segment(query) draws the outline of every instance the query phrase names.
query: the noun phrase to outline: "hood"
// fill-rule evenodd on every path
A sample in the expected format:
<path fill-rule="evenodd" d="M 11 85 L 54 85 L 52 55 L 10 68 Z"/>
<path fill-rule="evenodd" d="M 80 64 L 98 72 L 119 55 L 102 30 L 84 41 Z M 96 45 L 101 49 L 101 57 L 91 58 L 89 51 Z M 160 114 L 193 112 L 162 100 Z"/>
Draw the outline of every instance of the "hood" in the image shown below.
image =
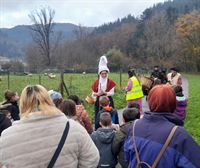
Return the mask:
<path fill-rule="evenodd" d="M 172 114 L 174 113 L 162 112 L 145 112 L 145 113 L 144 117 L 148 119 L 157 118 L 162 118 L 168 120 L 168 121 L 173 123 L 174 124 L 179 126 L 183 126 L 184 122 L 183 124 L 183 121 L 178 118 L 174 115 Z"/>
<path fill-rule="evenodd" d="M 128 133 L 129 127 L 133 124 L 135 120 L 134 121 L 130 121 L 120 126 L 120 129 L 123 134 L 127 135 Z"/>
<path fill-rule="evenodd" d="M 99 140 L 103 143 L 109 143 L 107 144 L 111 143 L 114 137 L 115 133 L 115 129 L 111 128 L 99 128 L 96 132 Z"/>

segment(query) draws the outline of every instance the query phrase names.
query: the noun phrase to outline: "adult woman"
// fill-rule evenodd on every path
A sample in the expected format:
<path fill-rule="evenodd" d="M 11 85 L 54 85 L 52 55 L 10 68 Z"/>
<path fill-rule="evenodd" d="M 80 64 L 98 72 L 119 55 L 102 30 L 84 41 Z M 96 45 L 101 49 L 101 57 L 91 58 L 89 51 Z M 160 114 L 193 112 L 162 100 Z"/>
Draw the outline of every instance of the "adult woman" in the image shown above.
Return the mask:
<path fill-rule="evenodd" d="M 95 118 L 96 120 L 97 113 L 101 110 L 99 106 L 99 97 L 102 96 L 108 96 L 110 101 L 110 107 L 111 105 L 114 109 L 114 104 L 113 100 L 111 96 L 115 95 L 114 94 L 114 89 L 116 85 L 115 82 L 108 78 L 109 68 L 108 70 L 107 63 L 107 58 L 104 56 L 103 55 L 100 59 L 98 73 L 99 77 L 92 85 L 92 95 L 95 100 Z"/>
<path fill-rule="evenodd" d="M 136 103 L 140 105 L 140 113 L 142 113 L 142 98 L 144 95 L 143 96 L 142 86 L 141 86 L 139 81 L 136 76 L 135 71 L 132 69 L 128 71 L 128 73 L 129 79 L 126 87 L 125 90 L 127 92 L 126 96 L 127 106 L 131 106 L 129 105 L 134 104 Z"/>
<path fill-rule="evenodd" d="M 153 165 L 158 168 L 173 168 L 177 167 L 190 168 L 195 168 L 199 167 L 200 163 L 200 148 L 198 145 L 184 128 L 180 126 L 176 128 L 175 125 L 179 125 L 180 123 L 179 119 L 174 116 L 173 113 L 176 107 L 176 98 L 175 93 L 171 86 L 167 85 L 158 85 L 152 88 L 148 96 L 148 101 L 151 112 L 145 112 L 144 117 L 141 119 L 137 120 L 131 128 L 128 136 L 126 140 L 125 139 L 124 149 L 126 156 L 126 158 L 129 162 L 131 168 L 135 168 L 139 163 L 147 165 Z M 167 141 L 170 144 L 166 144 L 166 148 L 157 163 L 155 161 L 162 148 Z M 171 132 L 175 127 L 176 129 L 172 136 L 171 141 L 167 140 Z"/>
<path fill-rule="evenodd" d="M 51 159 L 55 152 L 61 138 L 64 129 L 67 123 L 69 123 L 69 132 L 61 152 L 55 164 L 55 167 L 64 167 L 73 168 L 82 167 L 86 168 L 88 167 L 93 168 L 98 165 L 99 157 L 98 151 L 85 129 L 76 122 L 70 119 L 67 119 L 65 115 L 58 109 L 56 108 L 47 91 L 43 86 L 39 85 L 33 86 L 28 86 L 23 89 L 20 99 L 20 106 L 21 120 L 17 122 L 14 122 L 13 126 L 3 131 L 0 141 L 0 145 L 1 151 L 0 156 L 0 160 L 6 167 L 19 168 L 43 167 L 47 167 Z"/>

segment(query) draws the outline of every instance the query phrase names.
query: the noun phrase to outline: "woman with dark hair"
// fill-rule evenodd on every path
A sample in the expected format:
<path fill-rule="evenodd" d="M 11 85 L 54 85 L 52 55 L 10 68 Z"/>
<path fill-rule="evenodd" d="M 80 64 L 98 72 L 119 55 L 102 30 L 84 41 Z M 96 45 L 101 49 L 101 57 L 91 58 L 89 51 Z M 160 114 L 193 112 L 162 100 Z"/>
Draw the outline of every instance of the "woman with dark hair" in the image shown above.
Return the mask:
<path fill-rule="evenodd" d="M 136 75 L 134 70 L 132 69 L 128 71 L 128 75 L 129 79 L 126 88 L 125 86 L 125 91 L 127 92 L 126 96 L 127 106 L 131 106 L 129 105 L 134 104 L 136 103 L 140 105 L 140 114 L 142 114 L 142 97 L 144 96 L 143 94 L 142 87 L 139 80 L 138 79 Z"/>
<path fill-rule="evenodd" d="M 163 168 L 175 168 L 179 167 L 186 168 L 195 168 L 199 167 L 200 163 L 200 147 L 194 140 L 191 136 L 183 127 L 177 125 L 181 124 L 180 120 L 173 115 L 173 113 L 176 107 L 176 96 L 174 91 L 172 87 L 168 85 L 157 85 L 150 90 L 148 97 L 148 101 L 149 107 L 151 112 L 145 112 L 143 118 L 136 121 L 131 125 L 128 136 L 124 144 L 124 148 L 126 159 L 130 165 L 131 168 L 134 168 L 138 166 L 145 167 L 144 165 L 152 167 Z"/>
<path fill-rule="evenodd" d="M 15 120 L 19 120 L 20 118 L 19 113 L 19 109 L 18 102 L 19 98 L 18 93 L 10 90 L 7 90 L 4 95 L 5 97 L 5 102 L 4 102 L 1 104 L 5 106 L 6 105 L 8 106 L 5 109 L 9 111 L 11 114 L 12 119 Z"/>

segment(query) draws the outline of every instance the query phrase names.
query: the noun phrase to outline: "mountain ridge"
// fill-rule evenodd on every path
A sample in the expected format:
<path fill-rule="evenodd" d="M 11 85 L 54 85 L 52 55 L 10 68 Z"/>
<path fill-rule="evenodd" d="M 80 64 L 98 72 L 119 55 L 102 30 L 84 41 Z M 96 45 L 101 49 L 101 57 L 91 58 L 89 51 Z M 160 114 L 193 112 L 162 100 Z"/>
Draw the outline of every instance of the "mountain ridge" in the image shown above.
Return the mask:
<path fill-rule="evenodd" d="M 32 43 L 33 43 L 33 41 L 31 33 L 31 29 L 30 29 L 32 25 L 17 25 L 17 26 L 10 28 L 0 28 L 0 56 L 2 56 L 15 59 L 18 58 L 23 58 L 24 54 L 25 54 L 24 50 L 26 47 L 28 45 Z M 62 40 L 69 40 L 74 38 L 75 37 L 74 30 L 76 30 L 78 27 L 79 26 L 71 23 L 54 23 L 54 33 L 57 33 L 61 32 L 62 34 Z M 93 29 L 93 27 L 83 27 L 86 28 L 90 33 Z"/>

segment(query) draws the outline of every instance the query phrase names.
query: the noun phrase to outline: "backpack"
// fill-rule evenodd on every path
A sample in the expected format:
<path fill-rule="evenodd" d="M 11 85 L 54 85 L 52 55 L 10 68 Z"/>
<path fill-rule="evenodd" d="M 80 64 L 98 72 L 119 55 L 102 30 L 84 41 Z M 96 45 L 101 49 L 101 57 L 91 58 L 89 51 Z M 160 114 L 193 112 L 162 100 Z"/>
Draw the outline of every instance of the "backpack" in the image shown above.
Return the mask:
<path fill-rule="evenodd" d="M 178 127 L 179 126 L 174 126 L 171 130 L 164 144 L 156 158 L 155 161 L 154 161 L 152 166 L 151 166 L 146 162 L 140 161 L 139 155 L 135 141 L 135 127 L 137 119 L 134 123 L 133 128 L 133 138 L 134 148 L 136 155 L 137 164 L 136 168 L 156 168 L 156 167 L 158 164 L 162 156 L 169 144 L 175 132 Z M 129 168 L 131 167 L 131 162 L 129 165 Z"/>

